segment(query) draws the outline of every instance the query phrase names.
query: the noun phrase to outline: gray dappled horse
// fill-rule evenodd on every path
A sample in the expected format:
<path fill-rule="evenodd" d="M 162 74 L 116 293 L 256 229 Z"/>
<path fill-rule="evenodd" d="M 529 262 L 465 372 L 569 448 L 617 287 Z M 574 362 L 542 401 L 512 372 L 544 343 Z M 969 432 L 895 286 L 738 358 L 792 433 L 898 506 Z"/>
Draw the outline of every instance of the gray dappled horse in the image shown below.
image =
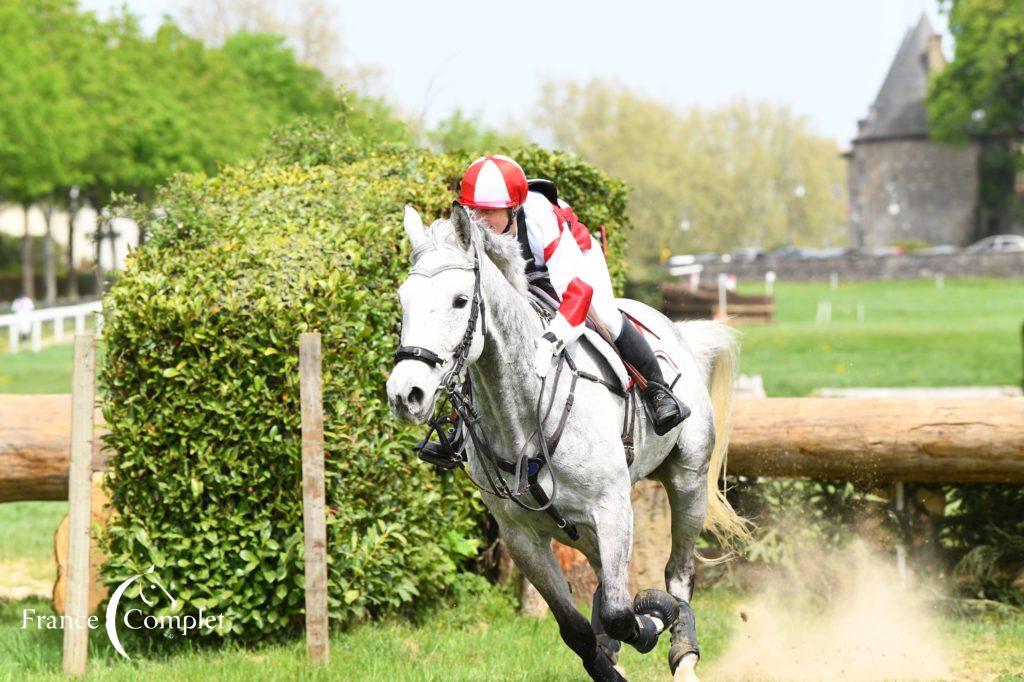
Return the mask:
<path fill-rule="evenodd" d="M 393 414 L 406 421 L 422 424 L 431 418 L 438 397 L 455 382 L 452 373 L 466 366 L 488 451 L 515 457 L 536 447 L 540 391 L 554 391 L 553 406 L 563 405 L 572 391 L 575 404 L 556 448 L 538 478 L 541 486 L 579 537 L 570 539 L 549 514 L 524 509 L 513 500 L 485 492 L 482 499 L 499 524 L 501 535 L 515 563 L 550 606 L 564 641 L 580 658 L 593 680 L 624 680 L 614 665 L 622 641 L 649 652 L 662 631 L 671 627 L 670 667 L 677 679 L 693 680 L 699 653 L 690 601 L 694 583 L 694 546 L 703 526 L 725 539 L 745 534 L 744 523 L 727 504 L 717 484 L 724 465 L 736 351 L 732 330 L 718 322 L 698 321 L 675 324 L 651 308 L 634 301 L 619 300 L 618 305 L 664 341 L 681 374 L 673 391 L 693 411 L 688 419 L 664 436 L 656 436 L 638 401 L 629 403 L 637 412 L 634 459 L 629 465 L 620 435 L 626 400 L 596 381 L 572 381 L 570 372 L 557 373 L 553 386 L 543 384 L 533 370 L 535 339 L 543 333 L 543 322 L 530 304 L 521 250 L 514 238 L 494 235 L 456 205 L 450 220 L 435 220 L 428 232 L 414 209 L 406 208 L 405 228 L 413 248 L 413 268 L 399 291 L 402 307 L 402 346 L 425 352 L 433 361 L 400 356 L 386 384 Z M 648 589 L 632 600 L 627 587 L 627 567 L 632 545 L 631 483 L 646 477 L 660 481 L 667 491 L 672 517 L 672 548 L 665 572 L 668 593 Z M 568 585 L 551 549 L 552 537 L 583 552 L 600 579 L 591 624 L 574 606 Z M 615 381 L 603 360 L 588 346 L 580 342 L 572 354 L 578 371 Z M 478 441 L 467 443 L 468 473 L 476 482 L 490 481 Z M 544 433 L 555 428 L 549 419 Z"/>

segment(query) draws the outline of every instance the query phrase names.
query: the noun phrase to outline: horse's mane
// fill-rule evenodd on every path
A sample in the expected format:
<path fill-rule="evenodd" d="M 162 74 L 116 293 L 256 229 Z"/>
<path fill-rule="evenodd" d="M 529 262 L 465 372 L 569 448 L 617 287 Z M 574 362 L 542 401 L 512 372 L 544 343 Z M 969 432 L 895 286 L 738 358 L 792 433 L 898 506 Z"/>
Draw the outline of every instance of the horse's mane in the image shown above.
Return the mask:
<path fill-rule="evenodd" d="M 528 296 L 528 282 L 525 272 L 526 263 L 522 256 L 519 243 L 513 235 L 496 235 L 470 213 L 473 226 L 473 240 L 476 247 L 487 255 L 515 291 L 524 296 Z M 429 248 L 436 249 L 446 247 L 462 248 L 458 241 L 451 221 L 447 219 L 438 219 L 432 223 L 427 231 Z"/>

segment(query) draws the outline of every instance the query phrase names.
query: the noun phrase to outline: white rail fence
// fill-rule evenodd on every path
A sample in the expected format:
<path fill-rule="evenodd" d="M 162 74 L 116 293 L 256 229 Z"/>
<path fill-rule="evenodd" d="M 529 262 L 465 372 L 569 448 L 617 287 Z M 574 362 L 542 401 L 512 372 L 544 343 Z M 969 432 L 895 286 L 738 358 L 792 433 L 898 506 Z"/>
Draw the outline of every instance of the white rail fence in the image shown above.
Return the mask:
<path fill-rule="evenodd" d="M 86 331 L 86 320 L 89 315 L 95 315 L 95 334 L 100 335 L 102 324 L 101 308 L 103 303 L 99 300 L 67 306 L 38 309 L 25 313 L 0 315 L 0 328 L 7 327 L 9 343 L 8 352 L 18 352 L 21 339 L 21 327 L 27 323 L 31 324 L 30 338 L 32 351 L 38 352 L 42 347 L 42 328 L 44 322 L 52 322 L 54 342 L 63 341 L 65 320 L 74 319 L 74 333 L 80 334 Z"/>

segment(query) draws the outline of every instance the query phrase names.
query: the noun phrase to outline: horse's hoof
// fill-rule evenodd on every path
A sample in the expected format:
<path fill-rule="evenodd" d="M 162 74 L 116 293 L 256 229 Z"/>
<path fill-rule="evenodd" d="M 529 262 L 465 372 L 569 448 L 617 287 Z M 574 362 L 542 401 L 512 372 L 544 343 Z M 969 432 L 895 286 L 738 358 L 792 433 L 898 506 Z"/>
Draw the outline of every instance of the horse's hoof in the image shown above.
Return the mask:
<path fill-rule="evenodd" d="M 606 634 L 602 633 L 596 636 L 598 647 L 606 654 L 613 664 L 617 663 L 620 651 L 621 643 Z"/>
<path fill-rule="evenodd" d="M 675 598 L 663 591 L 654 589 L 640 591 L 636 596 L 633 604 L 634 614 L 644 615 L 657 619 L 662 623 L 658 633 L 668 630 L 676 621 L 679 616 L 679 605 Z"/>

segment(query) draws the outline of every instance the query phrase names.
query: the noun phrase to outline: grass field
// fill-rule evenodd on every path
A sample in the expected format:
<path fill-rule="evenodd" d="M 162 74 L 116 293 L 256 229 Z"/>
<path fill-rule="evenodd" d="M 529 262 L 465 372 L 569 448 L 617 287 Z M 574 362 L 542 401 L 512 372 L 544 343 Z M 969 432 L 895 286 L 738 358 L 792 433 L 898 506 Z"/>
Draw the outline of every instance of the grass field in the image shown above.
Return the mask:
<path fill-rule="evenodd" d="M 767 395 L 804 396 L 815 387 L 1020 385 L 1022 380 L 1021 329 L 1024 322 L 1024 279 L 948 279 L 940 290 L 932 280 L 882 281 L 843 283 L 834 291 L 826 284 L 777 283 L 775 289 L 777 324 L 742 326 L 741 370 L 748 374 L 762 374 Z M 832 301 L 832 324 L 817 325 L 815 321 L 818 301 Z M 740 286 L 742 293 L 763 293 L 763 285 Z M 864 322 L 857 322 L 857 303 L 864 303 Z"/>
<path fill-rule="evenodd" d="M 932 386 L 1019 384 L 1021 379 L 1021 325 L 1024 320 L 1024 280 L 948 280 L 940 291 L 931 280 L 842 284 L 835 292 L 826 285 L 776 284 L 777 324 L 742 327 L 742 372 L 762 374 L 769 395 L 804 395 L 818 386 Z M 584 678 L 574 656 L 560 643 L 553 619 L 533 620 L 517 616 L 510 596 L 493 588 L 463 597 L 456 607 L 438 607 L 419 623 L 394 618 L 333 635 L 331 666 L 317 671 L 305 666 L 301 641 L 252 650 L 182 651 L 170 658 L 153 652 L 130 664 L 119 659 L 99 631 L 91 639 L 91 677 L 104 680 L 167 679 L 198 680 L 214 679 L 491 680 L 578 680 Z M 1024 680 L 1024 618 L 938 619 L 951 661 L 950 680 Z M 60 503 L 17 503 L 0 505 L 0 594 L 16 585 L 30 585 L 44 593 L 53 579 L 51 536 L 66 507 Z M 0 599 L 0 679 L 58 678 L 60 669 L 60 632 L 20 628 L 24 608 L 48 612 L 48 602 L 41 598 Z M 69 392 L 72 348 L 66 343 L 37 353 L 0 354 L 0 392 L 17 393 Z M 702 668 L 706 679 L 716 679 L 715 667 L 732 636 L 745 627 L 738 614 L 751 596 L 720 587 L 697 592 L 695 602 L 704 653 Z M 645 657 L 627 648 L 622 663 L 633 680 L 666 679 L 666 642 Z M 815 325 L 817 301 L 832 300 L 832 324 Z M 857 302 L 864 303 L 864 322 L 856 320 Z"/>

